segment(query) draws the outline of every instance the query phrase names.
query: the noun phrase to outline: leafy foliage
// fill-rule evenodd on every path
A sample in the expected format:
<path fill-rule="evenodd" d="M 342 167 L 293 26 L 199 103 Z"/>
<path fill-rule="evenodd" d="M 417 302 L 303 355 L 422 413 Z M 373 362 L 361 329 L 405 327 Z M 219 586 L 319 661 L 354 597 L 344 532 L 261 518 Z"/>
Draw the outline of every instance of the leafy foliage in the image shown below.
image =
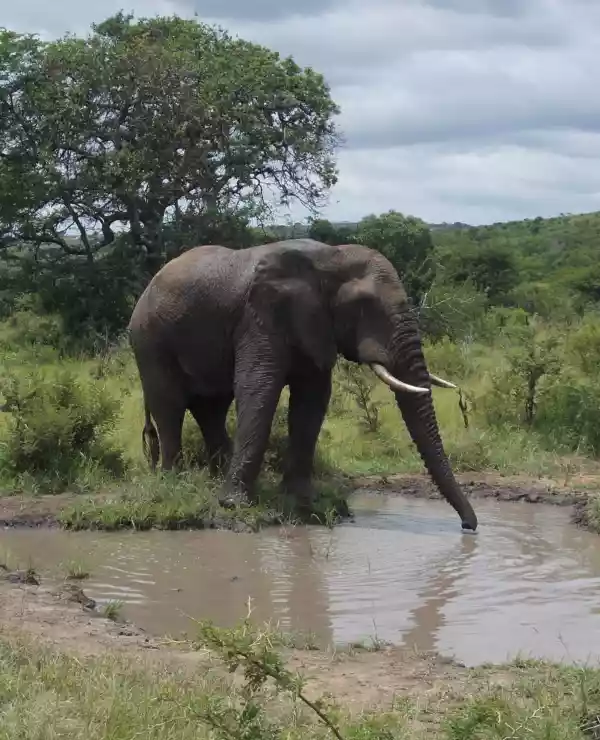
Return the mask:
<path fill-rule="evenodd" d="M 393 210 L 379 216 L 370 215 L 359 221 L 353 240 L 377 250 L 387 257 L 402 278 L 409 295 L 415 302 L 419 302 L 424 291 L 430 286 L 434 272 L 433 253 L 434 247 L 430 230 L 422 220 L 411 216 L 406 216 Z"/>
<path fill-rule="evenodd" d="M 17 480 L 32 479 L 44 490 L 59 491 L 76 481 L 83 467 L 91 465 L 113 475 L 122 475 L 124 464 L 121 452 L 113 447 L 107 435 L 114 425 L 118 410 L 118 403 L 100 384 L 89 381 L 85 383 L 67 371 L 52 373 L 31 371 L 27 376 L 4 375 L 1 391 L 4 398 L 2 411 L 11 416 L 0 459 L 0 472 Z"/>
<path fill-rule="evenodd" d="M 336 180 L 334 157 L 338 136 L 333 119 L 338 110 L 321 75 L 261 46 L 232 37 L 223 30 L 173 16 L 136 20 L 120 13 L 92 27 L 92 33 L 84 38 L 69 36 L 48 43 L 4 30 L 0 32 L 0 240 L 5 263 L 22 264 L 21 277 L 30 276 L 28 290 L 42 293 L 51 304 L 43 285 L 49 280 L 60 282 L 61 308 L 71 304 L 77 291 L 101 297 L 107 306 L 116 301 L 115 316 L 105 317 L 100 306 L 83 300 L 84 313 L 112 331 L 131 307 L 117 297 L 134 295 L 165 260 L 194 244 L 210 241 L 238 247 L 253 243 L 247 220 L 265 216 L 275 204 L 297 201 L 314 210 Z M 19 293 L 10 268 L 0 288 Z"/>

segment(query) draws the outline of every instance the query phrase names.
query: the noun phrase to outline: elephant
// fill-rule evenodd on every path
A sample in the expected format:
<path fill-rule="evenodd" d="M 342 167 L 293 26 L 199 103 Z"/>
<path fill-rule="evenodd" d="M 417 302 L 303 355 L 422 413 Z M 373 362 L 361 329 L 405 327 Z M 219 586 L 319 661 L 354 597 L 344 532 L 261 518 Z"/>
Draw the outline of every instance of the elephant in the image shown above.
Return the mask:
<path fill-rule="evenodd" d="M 432 386 L 457 387 L 429 372 L 423 354 L 418 321 L 397 271 L 380 252 L 359 244 L 330 245 L 306 238 L 285 240 L 237 250 L 213 244 L 197 246 L 166 263 L 150 280 L 133 310 L 127 330 L 142 385 L 145 420 L 141 439 L 154 471 L 160 458 L 163 471 L 180 466 L 184 413 L 189 410 L 199 426 L 209 455 L 211 471 L 224 474 L 218 501 L 230 509 L 251 504 L 281 392 L 288 385 L 288 458 L 281 482 L 284 493 L 295 498 L 299 507 L 310 507 L 314 497 L 313 464 L 317 442 L 331 396 L 332 372 L 339 353 L 349 361 L 366 365 L 392 390 L 400 413 L 434 483 L 459 516 L 464 530 L 476 531 L 478 522 L 475 512 L 455 479 L 441 440 L 432 397 Z M 226 430 L 226 415 L 235 398 L 237 423 L 233 445 Z"/>

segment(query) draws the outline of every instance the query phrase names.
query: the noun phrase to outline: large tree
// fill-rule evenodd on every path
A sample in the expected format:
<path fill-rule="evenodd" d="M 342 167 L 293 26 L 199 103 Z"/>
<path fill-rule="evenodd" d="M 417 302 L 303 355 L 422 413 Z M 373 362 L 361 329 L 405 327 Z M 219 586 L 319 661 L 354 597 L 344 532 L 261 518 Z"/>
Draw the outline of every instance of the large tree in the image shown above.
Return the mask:
<path fill-rule="evenodd" d="M 164 225 L 188 231 L 196 224 L 208 224 L 210 234 L 215 221 L 263 214 L 269 205 L 297 200 L 315 210 L 336 178 L 334 155 L 338 137 L 333 119 L 338 110 L 321 75 L 263 47 L 230 36 L 223 30 L 173 16 L 135 20 L 120 13 L 93 27 L 88 38 L 67 36 L 51 43 L 0 30 L 0 244 L 54 245 L 54 251 L 94 264 L 121 229 L 127 232 L 129 247 L 151 273 L 165 261 Z"/>
<path fill-rule="evenodd" d="M 418 218 L 405 215 L 395 210 L 391 210 L 386 213 L 367 216 L 358 223 L 354 238 L 357 242 L 378 250 L 386 256 L 398 271 L 403 280 L 408 293 L 415 304 L 419 303 L 424 293 L 431 284 L 434 274 L 434 265 L 433 258 L 434 246 L 429 228 L 425 222 Z"/>
<path fill-rule="evenodd" d="M 332 224 L 329 220 L 316 218 L 310 221 L 308 231 L 308 236 L 314 239 L 334 246 L 343 244 L 353 240 L 356 225 L 344 224 Z"/>

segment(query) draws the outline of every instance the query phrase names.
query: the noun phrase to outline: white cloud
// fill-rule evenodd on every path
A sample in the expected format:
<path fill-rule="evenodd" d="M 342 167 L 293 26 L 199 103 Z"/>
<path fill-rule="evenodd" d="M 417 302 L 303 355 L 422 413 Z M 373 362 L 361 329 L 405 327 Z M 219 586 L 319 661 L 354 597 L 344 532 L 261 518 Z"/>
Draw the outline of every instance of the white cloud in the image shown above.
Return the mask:
<path fill-rule="evenodd" d="M 600 209 L 600 109 L 594 80 L 600 57 L 597 39 L 600 32 L 600 5 L 594 0 L 409 0 L 373 0 L 371 6 L 357 0 L 312 0 L 297 6 L 265 0 L 254 6 L 245 0 L 135 0 L 128 5 L 138 16 L 177 12 L 189 16 L 196 11 L 201 19 L 217 22 L 240 35 L 292 55 L 302 64 L 309 64 L 325 74 L 343 111 L 339 122 L 348 144 L 340 153 L 340 178 L 327 213 L 330 218 L 356 219 L 367 213 L 395 208 L 431 220 L 481 222 Z M 108 0 L 98 12 L 92 5 L 65 0 L 46 5 L 39 0 L 24 0 L 0 11 L 0 23 L 21 30 L 58 34 L 68 30 L 83 32 L 91 23 L 119 10 L 118 0 Z"/>
<path fill-rule="evenodd" d="M 345 220 L 354 218 L 354 203 L 361 203 L 361 214 L 382 212 L 394 208 L 418 215 L 431 222 L 460 221 L 471 223 L 495 222 L 507 219 L 557 215 L 561 212 L 600 210 L 600 134 L 589 144 L 594 156 L 582 156 L 575 153 L 553 153 L 547 149 L 497 144 L 482 147 L 474 151 L 463 145 L 453 149 L 443 143 L 384 149 L 380 148 L 347 151 L 342 154 L 341 165 L 345 176 L 340 181 L 331 210 L 336 217 Z"/>

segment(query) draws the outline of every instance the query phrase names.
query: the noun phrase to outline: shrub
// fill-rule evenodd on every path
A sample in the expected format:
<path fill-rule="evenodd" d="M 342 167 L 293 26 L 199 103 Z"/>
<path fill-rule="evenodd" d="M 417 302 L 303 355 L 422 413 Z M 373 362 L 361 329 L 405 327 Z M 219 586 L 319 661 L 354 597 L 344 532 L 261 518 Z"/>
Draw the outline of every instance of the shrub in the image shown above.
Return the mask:
<path fill-rule="evenodd" d="M 594 377 L 597 376 L 600 365 L 600 318 L 596 316 L 588 316 L 582 322 L 578 328 L 570 334 L 567 343 L 567 350 L 572 357 L 574 364 L 586 374 Z"/>
<path fill-rule="evenodd" d="M 535 417 L 541 393 L 548 387 L 548 382 L 561 371 L 561 341 L 558 335 L 541 329 L 529 321 L 526 325 L 513 327 L 510 333 L 506 332 L 503 338 L 507 354 L 504 367 L 498 368 L 492 375 L 492 387 L 482 399 L 482 406 L 488 423 L 495 425 L 507 423 L 532 425 Z"/>
<path fill-rule="evenodd" d="M 424 343 L 424 351 L 429 368 L 434 374 L 441 374 L 458 385 L 474 370 L 474 359 L 475 347 L 470 343 L 465 342 L 455 343 L 446 337 L 434 344 Z"/>
<path fill-rule="evenodd" d="M 522 341 L 527 337 L 531 319 L 527 312 L 521 308 L 493 307 L 478 321 L 477 337 L 481 342 L 492 345 L 509 343 L 520 337 Z"/>
<path fill-rule="evenodd" d="M 376 381 L 374 375 L 364 367 L 342 359 L 338 363 L 338 379 L 341 390 L 351 397 L 359 413 L 359 425 L 366 431 L 376 434 L 380 429 L 381 425 L 378 406 L 374 403 L 372 396 Z"/>
<path fill-rule="evenodd" d="M 67 370 L 51 373 L 35 370 L 22 377 L 8 375 L 1 388 L 5 401 L 1 409 L 10 414 L 0 459 L 0 470 L 15 480 L 22 482 L 25 476 L 36 480 L 43 488 L 55 491 L 64 489 L 75 480 L 85 466 L 91 465 L 113 476 L 121 475 L 125 469 L 122 454 L 114 448 L 108 438 L 108 434 L 114 426 L 119 408 L 117 400 L 109 395 L 102 384 L 83 380 Z"/>
<path fill-rule="evenodd" d="M 269 475 L 281 476 L 285 469 L 288 450 L 288 423 L 287 419 L 289 395 L 285 389 L 273 418 L 268 445 L 264 456 L 262 469 Z M 183 428 L 182 451 L 185 467 L 198 467 L 203 468 L 208 466 L 208 455 L 203 437 L 195 421 L 190 415 L 186 415 Z M 315 475 L 324 476 L 331 474 L 331 468 L 318 447 L 315 456 Z M 230 438 L 234 438 L 236 425 L 234 403 L 228 414 L 227 425 Z M 329 433 L 326 429 L 322 428 L 319 439 L 323 442 L 327 441 Z"/>
<path fill-rule="evenodd" d="M 55 350 L 62 354 L 65 344 L 62 329 L 62 323 L 59 317 L 52 315 L 39 315 L 27 308 L 12 314 L 4 326 L 4 330 L 0 338 L 0 348 L 5 351 L 13 351 L 17 349 L 24 349 L 38 353 L 44 350 L 50 350 L 51 359 L 56 359 Z"/>
<path fill-rule="evenodd" d="M 462 284 L 455 285 L 442 278 L 436 281 L 423 297 L 418 310 L 421 328 L 425 336 L 435 342 L 445 338 L 455 341 L 471 339 L 488 305 L 487 297 L 467 281 Z"/>
<path fill-rule="evenodd" d="M 535 420 L 535 427 L 549 444 L 558 448 L 567 448 L 571 450 L 584 450 L 600 457 L 600 426 L 598 422 L 600 415 L 600 383 L 595 380 L 579 379 L 564 377 L 561 381 L 552 385 L 545 393 Z"/>

